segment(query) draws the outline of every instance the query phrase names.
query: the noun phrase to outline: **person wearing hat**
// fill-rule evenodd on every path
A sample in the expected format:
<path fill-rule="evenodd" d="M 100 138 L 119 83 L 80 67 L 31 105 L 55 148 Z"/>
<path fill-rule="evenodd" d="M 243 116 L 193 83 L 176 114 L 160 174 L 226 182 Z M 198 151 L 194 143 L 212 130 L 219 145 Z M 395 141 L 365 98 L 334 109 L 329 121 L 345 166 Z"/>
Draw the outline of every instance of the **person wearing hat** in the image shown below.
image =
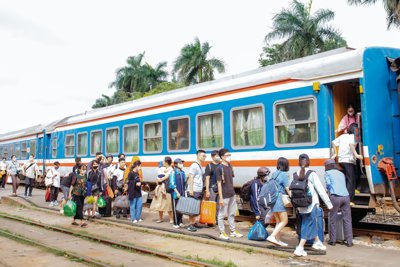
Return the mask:
<path fill-rule="evenodd" d="M 171 194 L 172 207 L 173 215 L 173 227 L 176 228 L 183 227 L 182 214 L 181 214 L 176 211 L 176 207 L 180 197 L 184 195 L 185 191 L 185 187 L 186 175 L 183 169 L 184 163 L 183 159 L 178 158 L 174 160 L 174 168 L 170 175 L 169 180 L 170 178 L 169 186 L 172 191 Z"/>
<path fill-rule="evenodd" d="M 331 159 L 325 160 L 325 180 L 328 191 L 330 195 L 329 196 L 333 206 L 332 210 L 329 211 L 329 240 L 328 244 L 334 246 L 337 240 L 336 226 L 338 218 L 338 211 L 341 210 L 343 217 L 343 223 L 345 239 L 347 243 L 345 244 L 350 248 L 353 244 L 352 223 L 349 192 L 346 187 L 346 179 L 344 174 L 338 170 L 335 160 Z"/>
<path fill-rule="evenodd" d="M 317 217 L 323 212 L 319 205 L 319 195 L 330 211 L 333 207 L 324 187 L 315 171 L 309 169 L 310 161 L 308 154 L 301 154 L 299 157 L 299 164 L 300 168 L 297 172 L 293 173 L 293 181 L 303 181 L 307 180 L 308 188 L 307 196 L 310 196 L 312 200 L 308 206 L 304 207 L 297 207 L 297 210 L 301 218 L 300 233 L 300 240 L 294 252 L 295 256 L 307 256 L 307 252 L 304 250 L 304 246 L 307 240 L 314 240 L 312 248 L 316 250 L 326 250 L 326 247 L 319 238 L 318 233 L 318 227 L 320 222 Z M 292 199 L 293 201 L 293 194 Z"/>
<path fill-rule="evenodd" d="M 268 176 L 270 174 L 270 170 L 266 167 L 259 167 L 257 171 L 257 175 L 254 180 L 255 181 L 251 184 L 250 193 L 250 206 L 252 210 L 256 216 L 257 221 L 261 218 L 261 214 L 262 212 L 261 208 L 258 204 L 258 197 L 265 180 Z"/>
<path fill-rule="evenodd" d="M 289 195 L 289 160 L 283 157 L 281 157 L 277 160 L 277 164 L 276 171 L 272 175 L 270 179 L 274 179 L 278 189 L 279 195 L 275 203 L 271 208 L 274 217 L 276 222 L 275 228 L 270 236 L 268 236 L 267 241 L 280 246 L 287 246 L 289 245 L 281 240 L 281 232 L 284 227 L 288 224 L 288 215 L 282 199 L 282 195 Z"/>

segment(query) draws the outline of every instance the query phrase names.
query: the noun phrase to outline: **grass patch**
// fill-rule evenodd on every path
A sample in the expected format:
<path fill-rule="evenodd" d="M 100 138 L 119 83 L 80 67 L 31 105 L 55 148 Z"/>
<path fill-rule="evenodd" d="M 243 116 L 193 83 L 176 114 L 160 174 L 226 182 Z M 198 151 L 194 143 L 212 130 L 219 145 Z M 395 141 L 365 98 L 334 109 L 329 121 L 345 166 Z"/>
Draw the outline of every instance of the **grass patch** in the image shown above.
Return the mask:
<path fill-rule="evenodd" d="M 233 262 L 231 260 L 227 262 L 221 260 L 215 257 L 211 259 L 206 259 L 202 258 L 197 255 L 196 256 L 188 255 L 184 257 L 184 258 L 201 262 L 207 263 L 218 266 L 227 267 L 237 267 L 237 265 Z"/>

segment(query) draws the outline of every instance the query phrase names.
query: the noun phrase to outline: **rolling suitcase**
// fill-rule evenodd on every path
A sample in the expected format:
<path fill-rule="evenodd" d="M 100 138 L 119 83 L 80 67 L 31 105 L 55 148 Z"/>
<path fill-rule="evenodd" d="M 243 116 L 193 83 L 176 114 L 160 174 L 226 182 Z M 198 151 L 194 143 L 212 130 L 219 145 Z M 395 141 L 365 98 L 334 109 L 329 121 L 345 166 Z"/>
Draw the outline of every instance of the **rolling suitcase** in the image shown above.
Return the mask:
<path fill-rule="evenodd" d="M 112 200 L 111 198 L 107 196 L 103 196 L 104 199 L 106 203 L 106 206 L 104 208 L 100 208 L 99 206 L 98 210 L 99 212 L 102 217 L 111 217 L 112 215 Z"/>
<path fill-rule="evenodd" d="M 190 197 L 183 197 L 183 196 L 179 198 L 178 203 L 176 207 L 176 211 L 182 214 L 192 216 L 196 216 L 200 214 L 200 200 Z"/>
<path fill-rule="evenodd" d="M 200 213 L 200 223 L 203 224 L 216 224 L 216 202 L 214 201 L 203 201 L 201 202 Z"/>
<path fill-rule="evenodd" d="M 343 220 L 343 216 L 342 212 L 338 212 L 337 214 L 336 229 L 336 241 L 339 241 L 344 242 L 345 240 L 344 229 Z M 329 226 L 330 227 L 330 223 Z M 329 229 L 330 232 L 330 228 Z"/>

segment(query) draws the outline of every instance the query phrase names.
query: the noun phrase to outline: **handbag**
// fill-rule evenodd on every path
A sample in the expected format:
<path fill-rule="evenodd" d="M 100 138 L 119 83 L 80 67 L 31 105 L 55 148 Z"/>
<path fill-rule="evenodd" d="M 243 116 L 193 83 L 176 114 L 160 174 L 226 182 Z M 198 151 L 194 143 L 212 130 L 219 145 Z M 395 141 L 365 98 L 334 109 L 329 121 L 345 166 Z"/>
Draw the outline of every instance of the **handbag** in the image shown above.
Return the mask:
<path fill-rule="evenodd" d="M 49 186 L 46 190 L 45 197 L 45 202 L 50 202 L 50 198 L 51 192 L 50 194 L 50 189 Z"/>
<path fill-rule="evenodd" d="M 216 224 L 216 202 L 214 201 L 203 201 L 201 202 L 200 213 L 200 223 L 203 224 Z"/>
<path fill-rule="evenodd" d="M 284 207 L 293 207 L 290 199 L 289 195 L 285 194 L 281 194 L 282 202 L 283 200 Z"/>
<path fill-rule="evenodd" d="M 119 197 L 118 195 L 114 201 L 114 207 L 119 208 L 128 208 L 129 206 L 129 202 L 128 195 L 120 195 Z"/>
<path fill-rule="evenodd" d="M 105 190 L 106 188 L 106 193 L 110 198 L 114 198 L 114 193 L 111 187 L 107 184 L 106 183 Z"/>

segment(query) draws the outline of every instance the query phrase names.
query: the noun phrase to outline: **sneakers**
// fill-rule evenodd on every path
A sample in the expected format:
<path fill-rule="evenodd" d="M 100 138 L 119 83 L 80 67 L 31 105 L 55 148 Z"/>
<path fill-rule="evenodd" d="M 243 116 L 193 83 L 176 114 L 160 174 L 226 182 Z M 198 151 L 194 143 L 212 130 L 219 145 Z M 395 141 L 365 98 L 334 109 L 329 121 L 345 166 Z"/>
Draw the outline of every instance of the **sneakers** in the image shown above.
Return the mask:
<path fill-rule="evenodd" d="M 360 190 L 356 189 L 355 190 L 355 194 L 360 194 L 361 193 Z"/>
<path fill-rule="evenodd" d="M 268 241 L 276 245 L 281 246 L 280 240 L 279 242 L 275 237 L 271 236 L 268 236 L 267 238 L 267 242 Z"/>
<path fill-rule="evenodd" d="M 178 225 L 173 225 L 173 228 L 177 229 L 181 226 Z"/>
<path fill-rule="evenodd" d="M 350 202 L 350 205 L 351 207 L 356 205 L 355 204 L 354 202 Z"/>
<path fill-rule="evenodd" d="M 325 245 L 321 244 L 323 243 L 319 241 L 318 242 L 314 242 L 314 244 L 312 246 L 313 249 L 318 250 L 323 250 L 325 251 L 327 249 Z"/>
<path fill-rule="evenodd" d="M 285 247 L 289 246 L 288 245 L 288 244 L 280 240 L 277 241 L 280 243 L 280 246 Z"/>
<path fill-rule="evenodd" d="M 49 207 L 53 207 L 54 205 L 54 203 L 52 202 L 50 202 Z"/>
<path fill-rule="evenodd" d="M 139 222 L 137 220 L 133 220 L 132 223 L 135 224 Z"/>
<path fill-rule="evenodd" d="M 185 224 L 181 223 L 180 222 L 179 227 L 183 228 L 185 226 L 183 225 Z"/>
<path fill-rule="evenodd" d="M 189 225 L 187 229 L 188 231 L 192 232 L 196 232 L 197 230 L 197 228 L 192 225 Z"/>
<path fill-rule="evenodd" d="M 221 239 L 225 240 L 229 240 L 230 239 L 228 235 L 224 232 L 221 232 L 220 236 L 218 237 Z"/>
<path fill-rule="evenodd" d="M 140 219 L 139 218 L 138 222 L 142 222 L 144 220 Z"/>
<path fill-rule="evenodd" d="M 303 257 L 307 256 L 307 252 L 303 249 L 305 248 L 301 248 L 297 246 L 294 252 L 294 256 L 295 255 L 299 257 L 303 256 Z"/>
<path fill-rule="evenodd" d="M 233 232 L 232 231 L 230 235 L 231 237 L 235 237 L 240 238 L 244 236 L 239 232 L 236 230 Z"/>

